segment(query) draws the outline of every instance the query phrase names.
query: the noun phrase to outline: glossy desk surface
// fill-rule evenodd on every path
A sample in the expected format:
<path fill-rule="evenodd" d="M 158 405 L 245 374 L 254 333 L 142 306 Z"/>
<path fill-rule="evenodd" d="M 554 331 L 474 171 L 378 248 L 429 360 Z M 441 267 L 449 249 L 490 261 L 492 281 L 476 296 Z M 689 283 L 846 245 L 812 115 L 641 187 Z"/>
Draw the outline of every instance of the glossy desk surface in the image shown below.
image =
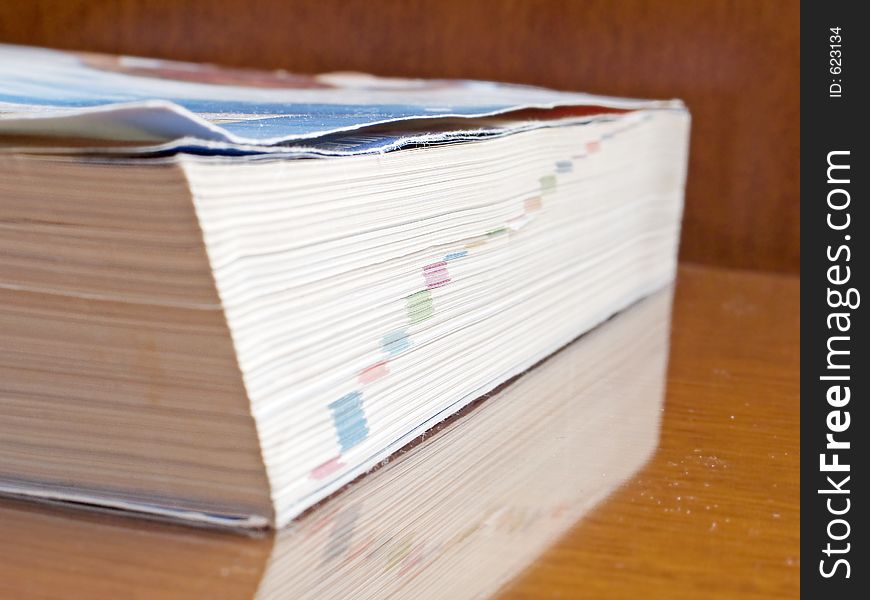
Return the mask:
<path fill-rule="evenodd" d="M 582 338 L 394 461 L 313 510 L 295 526 L 277 536 L 246 536 L 0 499 L 0 598 L 175 599 L 345 597 L 340 585 L 352 579 L 356 597 L 444 597 L 452 582 L 469 597 L 538 598 L 791 598 L 799 597 L 799 279 L 686 266 L 680 269 L 668 331 L 669 295 L 637 308 Z M 467 486 L 461 495 L 444 484 L 425 486 L 439 451 L 452 448 L 463 458 L 456 460 L 456 486 Z M 461 445 L 507 427 L 510 435 L 466 448 Z M 523 438 L 526 418 L 553 434 Z M 509 412 L 528 408 L 531 397 L 540 400 L 537 413 Z M 393 512 L 382 512 L 384 498 L 396 500 Z M 507 463 L 492 458 L 516 453 Z M 452 482 L 450 468 L 438 471 Z"/>

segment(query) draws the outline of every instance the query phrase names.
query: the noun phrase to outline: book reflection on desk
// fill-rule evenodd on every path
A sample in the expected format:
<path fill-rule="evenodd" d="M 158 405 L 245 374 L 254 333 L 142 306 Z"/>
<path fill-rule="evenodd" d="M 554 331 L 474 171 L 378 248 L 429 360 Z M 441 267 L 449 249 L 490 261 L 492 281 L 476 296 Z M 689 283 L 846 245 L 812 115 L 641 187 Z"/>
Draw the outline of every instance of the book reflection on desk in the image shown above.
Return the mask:
<path fill-rule="evenodd" d="M 594 506 L 645 464 L 657 445 L 667 359 L 671 289 L 647 298 L 525 373 L 385 464 L 272 536 L 253 538 L 228 533 L 7 503 L 0 506 L 0 596 L 19 598 L 67 598 L 71 589 L 81 598 L 352 598 L 476 598 L 490 596 L 520 572 Z"/>

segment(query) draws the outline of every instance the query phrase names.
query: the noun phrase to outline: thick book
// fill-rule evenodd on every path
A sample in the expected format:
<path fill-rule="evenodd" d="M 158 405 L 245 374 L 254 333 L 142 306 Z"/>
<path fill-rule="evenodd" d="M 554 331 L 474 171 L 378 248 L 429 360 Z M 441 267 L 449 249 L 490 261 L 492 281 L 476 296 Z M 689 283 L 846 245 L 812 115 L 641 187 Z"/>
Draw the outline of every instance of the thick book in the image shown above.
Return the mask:
<path fill-rule="evenodd" d="M 631 100 L 483 82 L 386 79 L 357 74 L 300 76 L 0 45 L 0 492 L 238 527 L 281 526 L 367 471 L 437 424 L 639 299 L 669 284 L 674 278 L 687 163 L 689 115 L 680 101 Z"/>

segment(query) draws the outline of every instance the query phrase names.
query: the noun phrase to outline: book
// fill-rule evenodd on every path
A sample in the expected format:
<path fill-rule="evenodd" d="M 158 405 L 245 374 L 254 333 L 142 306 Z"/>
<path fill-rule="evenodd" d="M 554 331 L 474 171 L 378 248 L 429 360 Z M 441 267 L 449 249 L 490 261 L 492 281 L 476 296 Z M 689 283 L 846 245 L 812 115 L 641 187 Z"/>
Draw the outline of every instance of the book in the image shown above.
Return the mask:
<path fill-rule="evenodd" d="M 48 511 L 24 504 L 0 506 L 0 593 L 21 600 L 61 597 L 71 589 L 92 600 L 123 598 L 132 589 L 144 598 L 159 597 L 171 589 L 175 597 L 277 600 L 287 598 L 484 598 L 503 588 L 578 521 L 642 468 L 657 448 L 664 400 L 672 289 L 665 289 L 635 304 L 446 423 L 341 494 L 307 512 L 288 527 L 273 533 L 243 536 L 68 511 Z M 39 577 L 45 565 L 64 564 L 50 577 Z"/>
<path fill-rule="evenodd" d="M 0 413 L 0 492 L 116 508 L 230 527 L 280 527 L 369 470 L 437 424 L 641 298 L 669 284 L 674 278 L 688 153 L 689 114 L 679 101 L 630 100 L 484 82 L 405 80 L 354 74 L 300 76 L 2 45 L 0 52 Z"/>

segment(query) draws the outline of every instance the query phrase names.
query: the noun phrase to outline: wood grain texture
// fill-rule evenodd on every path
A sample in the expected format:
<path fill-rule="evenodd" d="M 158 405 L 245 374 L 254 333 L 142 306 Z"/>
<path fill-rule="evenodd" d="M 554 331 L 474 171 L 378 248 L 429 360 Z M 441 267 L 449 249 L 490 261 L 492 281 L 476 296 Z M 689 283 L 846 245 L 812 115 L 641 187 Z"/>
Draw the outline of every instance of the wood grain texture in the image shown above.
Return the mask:
<path fill-rule="evenodd" d="M 682 268 L 675 298 L 666 401 L 659 449 L 648 465 L 625 486 L 587 516 L 504 594 L 506 600 L 553 598 L 760 599 L 799 597 L 800 534 L 799 279 L 789 277 Z"/>
<path fill-rule="evenodd" d="M 0 42 L 133 54 L 305 72 L 360 70 L 384 75 L 494 79 L 616 95 L 684 98 L 693 114 L 692 150 L 681 257 L 685 260 L 721 266 L 794 272 L 799 271 L 799 4 L 791 0 L 713 0 L 690 2 L 683 0 L 552 0 L 418 1 L 319 0 L 313 1 L 247 0 L 0 0 Z"/>

